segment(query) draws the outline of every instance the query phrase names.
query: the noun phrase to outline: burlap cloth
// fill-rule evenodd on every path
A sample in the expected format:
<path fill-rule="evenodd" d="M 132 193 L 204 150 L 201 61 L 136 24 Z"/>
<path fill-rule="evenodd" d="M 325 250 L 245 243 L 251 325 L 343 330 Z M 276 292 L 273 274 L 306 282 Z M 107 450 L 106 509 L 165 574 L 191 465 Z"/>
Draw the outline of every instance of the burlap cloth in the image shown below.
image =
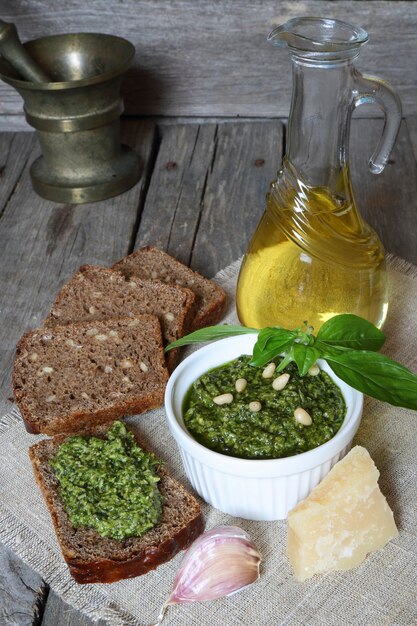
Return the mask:
<path fill-rule="evenodd" d="M 263 556 L 260 581 L 234 596 L 213 601 L 170 607 L 164 622 L 169 626 L 211 625 L 226 626 L 258 625 L 289 626 L 341 626 L 350 624 L 372 626 L 417 624 L 417 454 L 417 413 L 368 400 L 355 442 L 367 448 L 380 471 L 380 486 L 394 512 L 400 535 L 383 549 L 369 556 L 361 566 L 352 571 L 331 573 L 300 583 L 295 580 L 285 553 L 286 539 L 286 522 L 254 522 L 233 518 L 203 503 L 207 529 L 219 524 L 237 524 L 249 532 Z M 15 409 L 0 421 L 0 539 L 40 574 L 63 600 L 95 620 L 106 618 L 110 624 L 148 626 L 155 623 L 160 608 L 169 594 L 182 554 L 144 576 L 112 584 L 79 585 L 71 578 L 61 555 L 48 511 L 34 480 L 27 450 L 39 437 L 27 434 Z M 390 258 L 390 310 L 385 330 L 388 337 L 384 352 L 417 372 L 416 312 L 417 308 L 417 268 Z M 176 446 L 167 429 L 163 410 L 157 410 L 129 420 L 138 424 L 158 455 L 166 460 L 172 473 L 187 485 Z M 218 274 L 217 279 L 228 292 L 230 305 L 225 322 L 235 322 L 234 296 L 238 262 Z"/>

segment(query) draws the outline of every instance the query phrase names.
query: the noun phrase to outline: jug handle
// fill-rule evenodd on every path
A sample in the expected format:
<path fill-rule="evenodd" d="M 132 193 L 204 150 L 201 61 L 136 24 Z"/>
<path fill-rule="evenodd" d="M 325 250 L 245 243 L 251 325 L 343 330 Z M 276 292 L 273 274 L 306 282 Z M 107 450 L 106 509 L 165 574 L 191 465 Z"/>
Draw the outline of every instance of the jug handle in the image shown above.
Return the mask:
<path fill-rule="evenodd" d="M 399 97 L 389 83 L 381 79 L 361 73 L 355 68 L 355 84 L 353 92 L 354 99 L 353 106 L 355 108 L 363 104 L 374 103 L 384 112 L 385 118 L 384 126 L 382 134 L 376 149 L 370 159 L 369 164 L 370 169 L 373 174 L 379 174 L 384 170 L 396 140 L 400 127 L 402 116 L 402 109 Z"/>

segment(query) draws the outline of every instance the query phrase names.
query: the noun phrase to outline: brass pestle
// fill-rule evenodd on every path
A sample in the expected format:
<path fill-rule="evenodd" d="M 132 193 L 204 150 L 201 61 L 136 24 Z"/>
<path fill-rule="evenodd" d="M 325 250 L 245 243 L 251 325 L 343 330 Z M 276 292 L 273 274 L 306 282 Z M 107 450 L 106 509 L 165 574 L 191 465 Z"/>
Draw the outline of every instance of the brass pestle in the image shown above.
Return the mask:
<path fill-rule="evenodd" d="M 0 55 L 7 60 L 14 69 L 18 72 L 21 77 L 28 81 L 36 83 L 51 82 L 48 75 L 34 60 L 28 53 L 23 46 L 19 38 L 15 25 L 2 20 L 0 20 Z"/>

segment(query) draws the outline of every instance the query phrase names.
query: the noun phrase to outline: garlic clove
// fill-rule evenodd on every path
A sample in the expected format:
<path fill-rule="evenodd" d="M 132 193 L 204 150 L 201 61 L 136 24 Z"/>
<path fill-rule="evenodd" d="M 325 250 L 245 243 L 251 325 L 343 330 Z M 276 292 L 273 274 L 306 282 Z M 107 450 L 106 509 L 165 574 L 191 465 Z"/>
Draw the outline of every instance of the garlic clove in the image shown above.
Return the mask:
<path fill-rule="evenodd" d="M 169 599 L 170 603 L 211 600 L 231 594 L 258 579 L 259 573 L 260 556 L 255 546 L 245 531 L 237 527 L 231 526 L 219 526 L 202 535 L 195 541 L 187 552 L 175 579 L 173 591 Z"/>
<path fill-rule="evenodd" d="M 187 551 L 175 578 L 172 592 L 162 609 L 158 619 L 159 625 L 169 605 L 196 601 L 201 602 L 211 600 L 230 595 L 248 586 L 259 578 L 259 570 L 261 559 L 259 552 L 247 533 L 239 527 L 231 526 L 218 526 L 200 536 Z"/>

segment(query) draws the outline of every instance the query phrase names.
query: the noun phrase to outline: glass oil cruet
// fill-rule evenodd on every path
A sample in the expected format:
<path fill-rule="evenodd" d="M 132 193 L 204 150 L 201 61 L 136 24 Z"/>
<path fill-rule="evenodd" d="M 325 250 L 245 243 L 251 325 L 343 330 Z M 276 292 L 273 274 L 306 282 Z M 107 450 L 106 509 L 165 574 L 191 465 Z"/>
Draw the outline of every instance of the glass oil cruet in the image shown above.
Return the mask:
<path fill-rule="evenodd" d="M 296 18 L 273 30 L 267 40 L 278 46 L 288 46 L 293 66 L 293 94 L 288 126 L 287 150 L 282 167 L 267 193 L 265 211 L 251 241 L 241 267 L 237 290 L 237 308 L 240 321 L 246 326 L 259 328 L 275 325 L 287 328 L 301 327 L 306 319 L 317 331 L 326 320 L 339 313 L 353 313 L 366 318 L 379 327 L 385 322 L 388 305 L 384 249 L 376 233 L 362 218 L 356 206 L 349 174 L 348 147 L 351 114 L 356 106 L 372 101 L 385 111 L 385 126 L 378 146 L 370 161 L 370 170 L 377 175 L 384 169 L 397 136 L 401 119 L 401 106 L 398 96 L 386 82 L 360 73 L 354 64 L 361 47 L 368 39 L 367 31 L 337 20 L 320 18 Z"/>

